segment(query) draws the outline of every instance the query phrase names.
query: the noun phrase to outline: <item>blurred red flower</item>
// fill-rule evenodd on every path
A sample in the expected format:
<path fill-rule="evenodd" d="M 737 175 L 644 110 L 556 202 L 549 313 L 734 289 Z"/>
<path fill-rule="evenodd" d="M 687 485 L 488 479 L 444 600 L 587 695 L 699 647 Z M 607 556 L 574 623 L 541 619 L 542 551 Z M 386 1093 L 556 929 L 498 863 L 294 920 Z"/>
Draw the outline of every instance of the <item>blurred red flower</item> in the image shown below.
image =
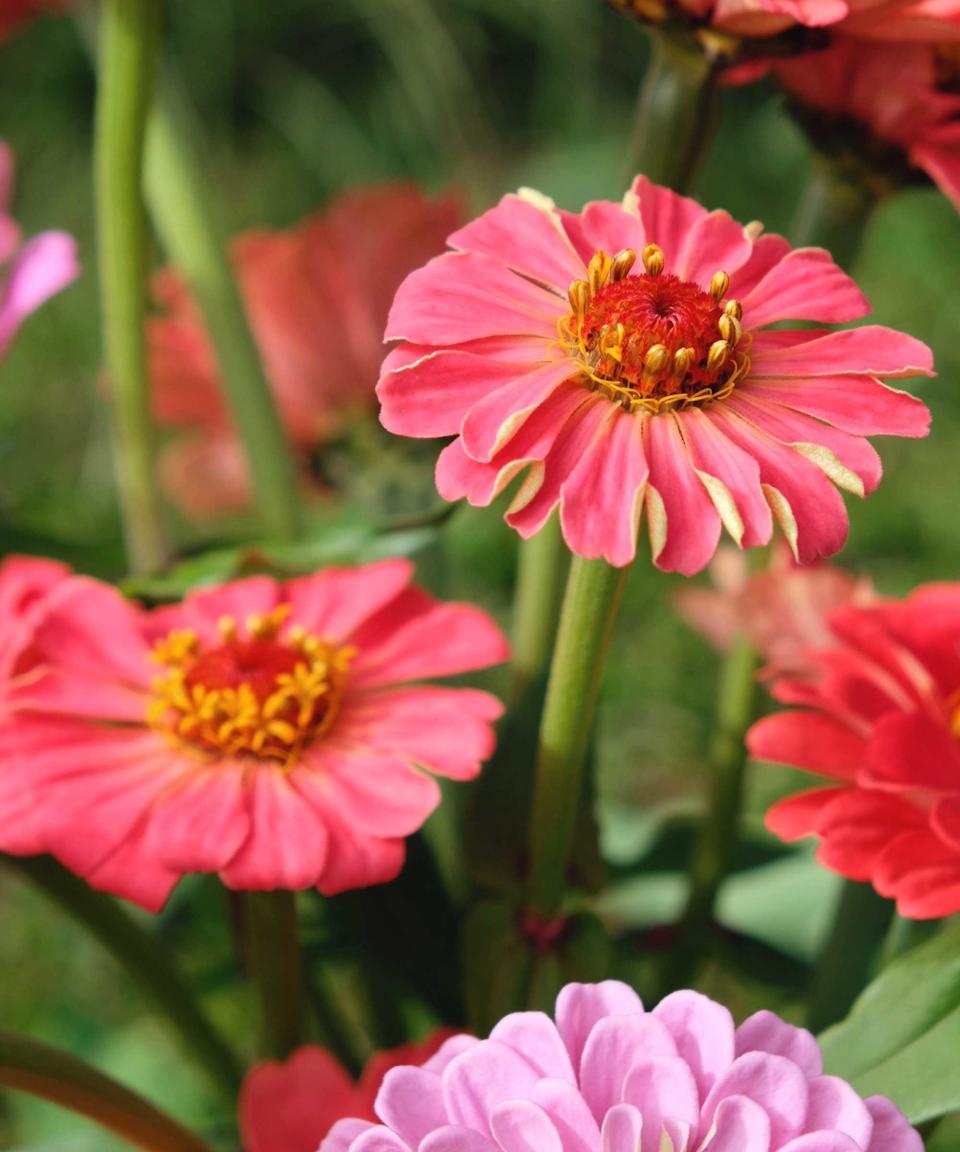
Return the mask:
<path fill-rule="evenodd" d="M 24 23 L 47 11 L 51 11 L 62 7 L 63 0 L 0 0 L 0 42 L 9 38 Z"/>
<path fill-rule="evenodd" d="M 375 387 L 382 356 L 383 332 L 393 294 L 408 272 L 443 250 L 446 237 L 456 226 L 462 209 L 455 195 L 431 200 L 413 185 L 398 184 L 349 190 L 325 209 L 289 230 L 252 230 L 237 237 L 232 246 L 233 264 L 281 419 L 307 480 L 310 453 L 340 433 L 352 418 L 375 409 Z M 150 362 L 156 419 L 183 432 L 165 448 L 161 467 L 171 497 L 192 517 L 210 517 L 246 506 L 251 496 L 245 460 L 230 420 L 214 352 L 190 292 L 175 271 L 165 270 L 155 280 L 155 295 L 164 312 L 149 322 Z"/>

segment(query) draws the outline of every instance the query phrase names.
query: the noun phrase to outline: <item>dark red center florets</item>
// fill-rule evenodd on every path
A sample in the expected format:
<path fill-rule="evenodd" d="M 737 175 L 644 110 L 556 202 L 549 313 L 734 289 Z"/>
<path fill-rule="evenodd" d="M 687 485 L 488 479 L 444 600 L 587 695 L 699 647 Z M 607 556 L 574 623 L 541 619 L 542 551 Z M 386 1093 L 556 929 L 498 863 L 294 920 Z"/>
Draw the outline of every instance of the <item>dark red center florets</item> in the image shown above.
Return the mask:
<path fill-rule="evenodd" d="M 263 701 L 275 691 L 277 679 L 282 674 L 292 674 L 297 664 L 304 660 L 296 650 L 273 641 L 254 640 L 237 640 L 202 653 L 186 671 L 184 681 L 189 689 L 199 685 L 208 690 L 235 689 L 245 683 L 259 700 Z"/>

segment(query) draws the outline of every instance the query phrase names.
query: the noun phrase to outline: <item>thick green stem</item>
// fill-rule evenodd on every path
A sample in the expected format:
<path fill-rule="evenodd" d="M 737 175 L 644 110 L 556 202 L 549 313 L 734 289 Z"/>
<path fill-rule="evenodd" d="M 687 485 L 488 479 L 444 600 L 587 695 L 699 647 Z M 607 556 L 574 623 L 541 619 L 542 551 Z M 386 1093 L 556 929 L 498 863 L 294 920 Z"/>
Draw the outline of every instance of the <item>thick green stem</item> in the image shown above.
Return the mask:
<path fill-rule="evenodd" d="M 534 912 L 544 919 L 555 915 L 561 905 L 581 795 L 586 755 L 609 643 L 628 569 L 615 569 L 602 560 L 585 560 L 575 556 L 569 574 L 550 671 L 540 733 L 530 840 L 530 901 Z"/>
<path fill-rule="evenodd" d="M 247 452 L 258 511 L 269 534 L 277 539 L 293 539 L 298 532 L 299 514 L 294 471 L 289 449 L 227 255 L 224 236 L 206 188 L 191 123 L 168 76 L 161 85 L 147 140 L 146 191 L 151 213 L 162 241 L 175 266 L 185 277 L 199 305 L 215 349 L 233 422 Z"/>
<path fill-rule="evenodd" d="M 739 638 L 725 658 L 721 673 L 716 715 L 708 756 L 709 786 L 705 819 L 690 868 L 690 891 L 680 924 L 676 952 L 671 958 L 668 976 L 673 986 L 685 986 L 702 953 L 704 943 L 712 930 L 714 909 L 719 888 L 728 871 L 736 841 L 743 795 L 744 773 L 747 756 L 744 739 L 753 717 L 756 697 L 757 654 L 745 638 Z"/>
<path fill-rule="evenodd" d="M 869 884 L 846 881 L 841 892 L 832 928 L 817 965 L 809 1002 L 807 1024 L 812 1031 L 819 1032 L 846 1016 L 855 1000 L 868 981 L 894 914 L 894 902 L 881 898 Z"/>
<path fill-rule="evenodd" d="M 242 1078 L 236 1057 L 203 1012 L 175 959 L 157 937 L 143 929 L 123 907 L 111 898 L 90 888 L 86 883 L 48 857 L 3 857 L 1 862 L 26 878 L 96 938 L 109 952 L 160 1011 L 164 1020 L 175 1030 L 187 1051 L 191 1051 L 232 1107 Z"/>
<path fill-rule="evenodd" d="M 0 1087 L 23 1091 L 50 1101 L 90 1119 L 134 1146 L 150 1152 L 212 1152 L 207 1144 L 141 1097 L 72 1056 L 34 1041 L 0 1032 Z"/>
<path fill-rule="evenodd" d="M 849 269 L 855 260 L 872 213 L 878 201 L 864 186 L 847 179 L 833 162 L 826 157 L 815 156 L 811 175 L 791 228 L 791 239 L 795 244 L 821 246 L 827 249 L 841 266 Z"/>
<path fill-rule="evenodd" d="M 130 566 L 135 572 L 151 572 L 162 568 L 168 558 L 161 503 L 156 482 L 154 430 L 151 420 L 145 338 L 146 280 L 146 225 L 142 194 L 142 169 L 145 129 L 152 93 L 160 25 L 162 0 L 101 0 L 98 92 L 96 118 L 96 191 L 104 349 L 112 402 L 118 484 Z"/>
<path fill-rule="evenodd" d="M 303 1040 L 304 1022 L 304 992 L 298 912 L 295 892 L 278 890 L 269 892 L 250 892 L 246 894 L 246 917 L 245 930 L 250 971 L 259 1002 L 260 1022 L 259 1052 L 261 1056 L 284 1060 Z"/>
<path fill-rule="evenodd" d="M 704 53 L 689 45 L 679 43 L 663 33 L 653 32 L 651 36 L 651 54 L 639 99 L 635 131 L 628 152 L 628 180 L 640 172 L 654 182 L 681 191 L 688 190 L 712 136 L 719 117 L 719 96 L 716 84 L 716 69 Z"/>
<path fill-rule="evenodd" d="M 561 532 L 559 514 L 554 514 L 536 536 L 519 544 L 517 581 L 514 604 L 512 646 L 513 658 L 510 697 L 515 704 L 521 701 L 532 687 L 541 682 L 546 675 L 555 638 L 562 594 L 563 580 L 568 556 Z"/>

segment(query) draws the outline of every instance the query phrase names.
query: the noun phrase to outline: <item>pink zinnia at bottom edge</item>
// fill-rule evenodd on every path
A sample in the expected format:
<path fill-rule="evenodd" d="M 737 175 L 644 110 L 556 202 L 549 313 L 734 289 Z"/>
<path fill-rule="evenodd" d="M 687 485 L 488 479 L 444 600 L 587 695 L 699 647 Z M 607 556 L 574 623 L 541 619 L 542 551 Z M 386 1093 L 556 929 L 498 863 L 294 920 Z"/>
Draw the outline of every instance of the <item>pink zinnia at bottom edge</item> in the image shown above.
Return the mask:
<path fill-rule="evenodd" d="M 356 1082 L 332 1053 L 319 1046 L 307 1045 L 300 1047 L 284 1062 L 264 1061 L 251 1068 L 242 1085 L 239 1106 L 239 1119 L 245 1152 L 315 1152 L 335 1122 L 345 1118 L 354 1118 L 369 1122 L 375 1119 L 374 1102 L 387 1070 L 400 1065 L 422 1065 L 455 1033 L 448 1029 L 438 1029 L 422 1041 L 373 1053 Z"/>
<path fill-rule="evenodd" d="M 882 1097 L 861 1098 L 846 1081 L 823 1073 L 821 1053 L 813 1035 L 763 1010 L 736 1027 L 727 1008 L 693 991 L 676 992 L 647 1013 L 635 991 L 618 981 L 590 985 L 570 984 L 559 993 L 554 1020 L 541 1012 L 521 1012 L 503 1018 L 484 1041 L 457 1036 L 421 1068 L 403 1067 L 388 1071 L 375 1105 L 379 1125 L 350 1119 L 336 1123 L 320 1152 L 923 1152 L 921 1139 L 892 1102 Z"/>

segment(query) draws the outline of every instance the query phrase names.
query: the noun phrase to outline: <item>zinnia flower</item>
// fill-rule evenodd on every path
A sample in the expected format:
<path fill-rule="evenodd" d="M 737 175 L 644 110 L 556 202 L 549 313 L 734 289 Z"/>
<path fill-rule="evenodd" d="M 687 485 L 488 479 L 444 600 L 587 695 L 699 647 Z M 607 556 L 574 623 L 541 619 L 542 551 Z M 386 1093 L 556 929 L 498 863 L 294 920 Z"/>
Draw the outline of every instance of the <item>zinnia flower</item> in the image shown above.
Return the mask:
<path fill-rule="evenodd" d="M 414 437 L 458 436 L 439 456 L 436 484 L 443 498 L 487 506 L 519 473 L 527 471 L 506 516 L 524 538 L 538 532 L 558 504 L 565 541 L 575 554 L 624 566 L 634 559 L 640 515 L 646 515 L 654 562 L 661 568 L 691 574 L 703 569 L 716 550 L 722 525 L 742 548 L 768 542 L 775 518 L 800 562 L 837 552 L 847 537 L 847 515 L 835 484 L 862 496 L 877 487 L 880 461 L 865 435 L 924 436 L 930 415 L 917 398 L 885 387 L 877 377 L 930 374 L 931 353 L 922 343 L 889 328 L 770 328 L 783 320 L 839 322 L 861 318 L 869 309 L 861 292 L 822 249 L 792 249 L 781 239 L 638 178 L 621 204 L 595 201 L 575 216 L 530 190 L 510 197 L 449 238 L 453 249 L 406 279 L 391 310 L 386 338 L 404 341 L 386 360 L 380 384 L 381 420 L 389 430 Z"/>
<path fill-rule="evenodd" d="M 20 228 L 9 213 L 12 201 L 15 166 L 12 150 L 4 141 L 0 141 L 0 268 L 6 268 L 0 276 L 0 358 L 5 354 L 13 338 L 26 318 L 75 279 L 79 273 L 74 239 L 62 231 L 47 231 L 23 243 Z"/>
<path fill-rule="evenodd" d="M 895 899 L 902 916 L 920 919 L 941 917 L 960 911 L 960 645 L 960 584 L 939 584 L 919 588 L 904 600 L 844 609 L 830 617 L 834 645 L 812 654 L 809 674 L 776 680 L 772 693 L 780 702 L 798 707 L 761 720 L 748 734 L 748 750 L 759 759 L 793 765 L 829 778 L 830 785 L 784 799 L 768 812 L 767 825 L 786 841 L 812 835 L 820 838 L 818 857 L 825 866 L 854 880 L 871 882 L 881 895 Z"/>
<path fill-rule="evenodd" d="M 461 214 L 456 198 L 428 199 L 413 185 L 390 185 L 350 191 L 291 230 L 246 232 L 235 239 L 232 254 L 237 278 L 285 430 L 298 455 L 304 482 L 310 484 L 312 453 L 343 431 L 348 422 L 375 409 L 374 389 L 382 356 L 381 336 L 395 289 L 409 272 L 440 251 Z M 170 270 L 156 280 L 156 294 L 165 311 L 149 323 L 150 358 L 155 412 L 161 422 L 184 433 L 167 445 L 161 462 L 165 484 L 174 498 L 189 515 L 207 517 L 244 507 L 250 500 L 250 484 L 243 452 L 234 434 L 214 353 L 199 312 L 182 280 Z"/>
<path fill-rule="evenodd" d="M 832 612 L 849 604 L 870 603 L 875 597 L 872 582 L 866 577 L 857 577 L 829 563 L 819 562 L 805 566 L 797 565 L 786 548 L 776 548 L 769 568 L 751 574 L 744 554 L 723 546 L 709 566 L 714 588 L 683 587 L 675 598 L 680 616 L 720 651 L 728 650 L 739 636 L 745 636 L 767 664 L 766 673 L 796 673 L 808 666 L 808 651 L 832 643 L 832 636 L 827 621 Z"/>
<path fill-rule="evenodd" d="M 79 577 L 63 582 L 47 600 L 26 654 L 18 661 L 13 713 L 4 733 L 0 770 L 43 822 L 48 850 L 92 884 L 155 910 L 185 871 L 218 872 L 226 885 L 241 889 L 301 889 L 315 884 L 325 895 L 389 880 L 402 868 L 405 837 L 417 830 L 439 801 L 439 787 L 426 771 L 461 780 L 473 778 L 494 746 L 492 725 L 502 708 L 487 692 L 410 683 L 489 666 L 506 659 L 506 643 L 493 621 L 473 606 L 439 603 L 411 584 L 409 562 L 387 561 L 353 569 L 331 569 L 283 584 L 260 576 L 194 592 L 181 604 L 147 612 L 105 584 Z M 12 830 L 1 822 L 0 846 Z"/>
<path fill-rule="evenodd" d="M 892 1103 L 881 1096 L 863 1100 L 844 1080 L 823 1074 L 820 1050 L 812 1034 L 761 1011 L 736 1028 L 727 1008 L 693 991 L 676 992 L 647 1013 L 631 988 L 614 980 L 594 985 L 567 985 L 557 999 L 556 1023 L 541 1012 L 522 1012 L 505 1017 L 482 1042 L 458 1036 L 421 1068 L 397 1068 L 388 1073 L 375 1103 L 379 1126 L 341 1120 L 332 1130 L 320 1152 L 552 1152 L 922 1152 L 922 1141 Z"/>
<path fill-rule="evenodd" d="M 829 49 L 778 63 L 774 69 L 802 122 L 806 124 L 815 143 L 835 155 L 880 194 L 917 178 L 922 170 L 960 209 L 960 91 L 943 76 L 944 66 L 935 49 L 919 45 L 885 45 L 840 39 Z"/>
<path fill-rule="evenodd" d="M 429 1059 L 453 1033 L 440 1028 L 423 1041 L 376 1053 L 369 1059 L 358 1081 L 354 1081 L 348 1072 L 330 1052 L 318 1046 L 304 1046 L 296 1050 L 286 1062 L 265 1061 L 253 1067 L 245 1078 L 240 1095 L 240 1126 L 245 1152 L 315 1152 L 336 1120 L 352 1117 L 370 1121 L 375 1119 L 374 1102 L 387 1070 L 404 1065 L 420 1066 Z"/>
<path fill-rule="evenodd" d="M 51 11 L 61 7 L 63 0 L 0 0 L 0 42 L 9 38 L 21 25 L 47 11 Z"/>

